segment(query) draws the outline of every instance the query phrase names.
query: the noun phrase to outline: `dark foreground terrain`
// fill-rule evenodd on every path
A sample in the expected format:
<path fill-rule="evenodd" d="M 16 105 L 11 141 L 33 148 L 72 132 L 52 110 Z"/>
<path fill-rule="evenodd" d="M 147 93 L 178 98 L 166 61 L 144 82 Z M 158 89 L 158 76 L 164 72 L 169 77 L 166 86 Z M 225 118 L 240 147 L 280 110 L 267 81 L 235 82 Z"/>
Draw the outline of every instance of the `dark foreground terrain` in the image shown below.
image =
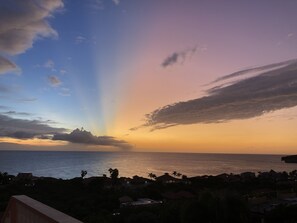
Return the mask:
<path fill-rule="evenodd" d="M 13 195 L 24 194 L 85 222 L 146 223 L 155 223 L 159 222 L 170 223 L 191 223 L 195 222 L 210 223 L 222 222 L 235 223 L 245 222 L 286 223 L 297 223 L 297 171 L 277 173 L 273 171 L 255 174 L 250 172 L 243 173 L 239 175 L 229 174 L 223 174 L 216 176 L 199 176 L 189 178 L 177 172 L 156 177 L 152 172 L 148 178 L 135 176 L 131 178 L 118 177 L 119 173 L 117 169 L 110 169 L 110 177 L 104 176 L 87 178 L 87 171 L 82 171 L 80 177 L 67 180 L 42 177 L 35 177 L 28 173 L 21 173 L 15 176 L 0 172 L 0 212 L 4 212 L 9 199 Z"/>

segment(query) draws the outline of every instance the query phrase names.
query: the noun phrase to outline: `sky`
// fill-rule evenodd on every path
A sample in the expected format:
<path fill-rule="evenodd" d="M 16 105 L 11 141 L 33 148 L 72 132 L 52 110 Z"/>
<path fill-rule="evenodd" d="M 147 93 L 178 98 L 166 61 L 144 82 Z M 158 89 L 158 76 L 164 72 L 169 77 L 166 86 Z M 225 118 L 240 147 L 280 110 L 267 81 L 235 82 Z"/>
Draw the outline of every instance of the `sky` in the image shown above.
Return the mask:
<path fill-rule="evenodd" d="M 260 1 L 226 0 L 220 1 L 186 0 L 1 0 L 0 5 L 0 150 L 81 150 L 222 153 L 291 154 L 297 153 L 296 133 L 297 128 L 297 2 L 292 0 L 266 0 Z"/>

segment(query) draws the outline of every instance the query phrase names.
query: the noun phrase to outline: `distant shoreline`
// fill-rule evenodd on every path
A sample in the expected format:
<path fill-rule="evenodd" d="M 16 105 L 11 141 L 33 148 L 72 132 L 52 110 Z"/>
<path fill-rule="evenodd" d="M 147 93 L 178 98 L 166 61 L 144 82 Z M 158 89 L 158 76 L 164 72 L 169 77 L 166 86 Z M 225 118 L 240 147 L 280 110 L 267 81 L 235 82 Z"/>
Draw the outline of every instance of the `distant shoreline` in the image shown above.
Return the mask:
<path fill-rule="evenodd" d="M 5 150 L 0 149 L 0 152 L 60 152 L 87 153 L 147 153 L 174 154 L 192 154 L 211 155 L 251 155 L 276 156 L 280 156 L 293 155 L 296 153 L 288 154 L 277 154 L 251 153 L 214 153 L 194 152 L 173 152 L 167 151 L 169 152 L 161 151 L 136 151 L 132 150 L 128 151 L 106 151 L 82 150 L 16 150 L 11 150 L 3 149 Z"/>

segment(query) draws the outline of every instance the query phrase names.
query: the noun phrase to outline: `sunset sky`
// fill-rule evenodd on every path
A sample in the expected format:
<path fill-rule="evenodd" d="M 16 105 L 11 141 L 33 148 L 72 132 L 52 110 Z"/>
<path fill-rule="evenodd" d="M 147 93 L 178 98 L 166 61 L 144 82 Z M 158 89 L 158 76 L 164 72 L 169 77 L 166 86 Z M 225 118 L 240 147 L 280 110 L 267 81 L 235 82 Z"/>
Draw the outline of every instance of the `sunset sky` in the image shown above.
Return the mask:
<path fill-rule="evenodd" d="M 198 0 L 1 0 L 0 5 L 0 149 L 57 150 L 157 151 L 176 152 L 297 154 L 297 0 L 266 0 L 260 1 L 228 0 L 224 1 Z"/>

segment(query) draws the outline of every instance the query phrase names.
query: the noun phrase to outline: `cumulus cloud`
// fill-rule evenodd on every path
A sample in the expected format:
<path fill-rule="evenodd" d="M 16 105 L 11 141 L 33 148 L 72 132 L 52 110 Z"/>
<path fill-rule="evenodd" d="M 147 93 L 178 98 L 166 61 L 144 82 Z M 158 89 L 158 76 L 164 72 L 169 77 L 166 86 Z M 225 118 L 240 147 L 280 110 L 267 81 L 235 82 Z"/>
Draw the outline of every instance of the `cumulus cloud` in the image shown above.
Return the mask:
<path fill-rule="evenodd" d="M 107 136 L 96 136 L 94 135 L 90 132 L 86 131 L 83 129 L 76 129 L 71 132 L 72 133 L 66 134 L 55 134 L 52 139 L 55 140 L 67 141 L 73 143 L 77 143 L 91 145 L 112 146 L 117 147 L 121 149 L 127 150 L 132 148 L 130 144 L 123 140 L 119 140 L 114 138 L 115 137 Z"/>
<path fill-rule="evenodd" d="M 191 56 L 196 53 L 197 49 L 198 49 L 196 45 L 195 47 L 178 52 L 175 52 L 170 55 L 166 58 L 164 60 L 161 65 L 161 66 L 165 68 L 169 66 L 173 65 L 179 62 L 183 62 L 188 56 Z"/>
<path fill-rule="evenodd" d="M 56 123 L 51 120 L 33 120 L 17 118 L 12 117 L 11 115 L 19 114 L 26 115 L 32 115 L 28 113 L 17 112 L 13 111 L 10 111 L 5 113 L 0 113 L 0 137 L 6 137 L 23 140 L 36 138 L 40 139 L 44 139 L 56 141 L 56 140 L 68 142 L 88 145 L 103 146 L 109 146 L 116 147 L 123 150 L 128 150 L 133 147 L 128 143 L 126 141 L 117 139 L 111 136 L 96 136 L 89 132 L 82 129 L 76 129 L 70 133 L 64 133 L 68 131 L 68 130 L 64 128 L 59 128 L 51 126 Z"/>
<path fill-rule="evenodd" d="M 26 1 L 20 0 L 2 0 L 0 4 L 0 51 L 13 55 L 22 53 L 28 49 L 32 47 L 34 40 L 39 37 L 46 37 L 57 36 L 57 32 L 49 25 L 46 19 L 51 16 L 54 11 L 58 8 L 63 7 L 63 2 L 60 0 L 41 0 L 37 1 L 31 0 Z"/>
<path fill-rule="evenodd" d="M 20 0 L 0 0 L 0 54 L 16 55 L 20 54 L 24 52 L 28 49 L 32 47 L 34 41 L 39 38 L 46 37 L 57 37 L 57 33 L 48 23 L 47 19 L 52 16 L 53 12 L 57 9 L 63 7 L 63 3 L 62 0 L 37 0 L 39 1 L 31 0 L 26 1 Z M 12 70 L 17 67 L 11 62 L 9 63 L 1 61 L 0 64 L 0 72 L 4 72 Z"/>
<path fill-rule="evenodd" d="M 221 86 L 214 87 L 208 91 L 209 95 L 197 99 L 171 104 L 156 110 L 147 115 L 147 121 L 144 126 L 151 126 L 153 130 L 170 127 L 176 125 L 203 123 L 216 123 L 239 119 L 246 119 L 260 116 L 266 113 L 275 111 L 281 109 L 297 106 L 297 60 L 288 61 L 240 71 L 220 78 L 217 81 L 223 80 L 240 75 L 246 74 L 247 72 L 262 71 L 257 75 L 234 82 L 230 85 L 221 87 Z"/>
<path fill-rule="evenodd" d="M 0 75 L 5 73 L 14 71 L 15 72 L 19 70 L 19 69 L 16 64 L 15 64 L 9 60 L 5 58 L 0 55 Z"/>
<path fill-rule="evenodd" d="M 53 87 L 56 87 L 62 84 L 62 83 L 58 77 L 53 75 L 49 76 L 48 75 L 48 80 L 49 84 Z"/>
<path fill-rule="evenodd" d="M 0 114 L 0 137 L 7 137 L 19 139 L 27 139 L 38 138 L 47 135 L 51 135 L 64 132 L 67 130 L 63 128 L 58 128 L 50 126 L 47 122 L 39 120 L 33 120 L 21 119 L 13 118 L 9 116 L 4 114 Z"/>

